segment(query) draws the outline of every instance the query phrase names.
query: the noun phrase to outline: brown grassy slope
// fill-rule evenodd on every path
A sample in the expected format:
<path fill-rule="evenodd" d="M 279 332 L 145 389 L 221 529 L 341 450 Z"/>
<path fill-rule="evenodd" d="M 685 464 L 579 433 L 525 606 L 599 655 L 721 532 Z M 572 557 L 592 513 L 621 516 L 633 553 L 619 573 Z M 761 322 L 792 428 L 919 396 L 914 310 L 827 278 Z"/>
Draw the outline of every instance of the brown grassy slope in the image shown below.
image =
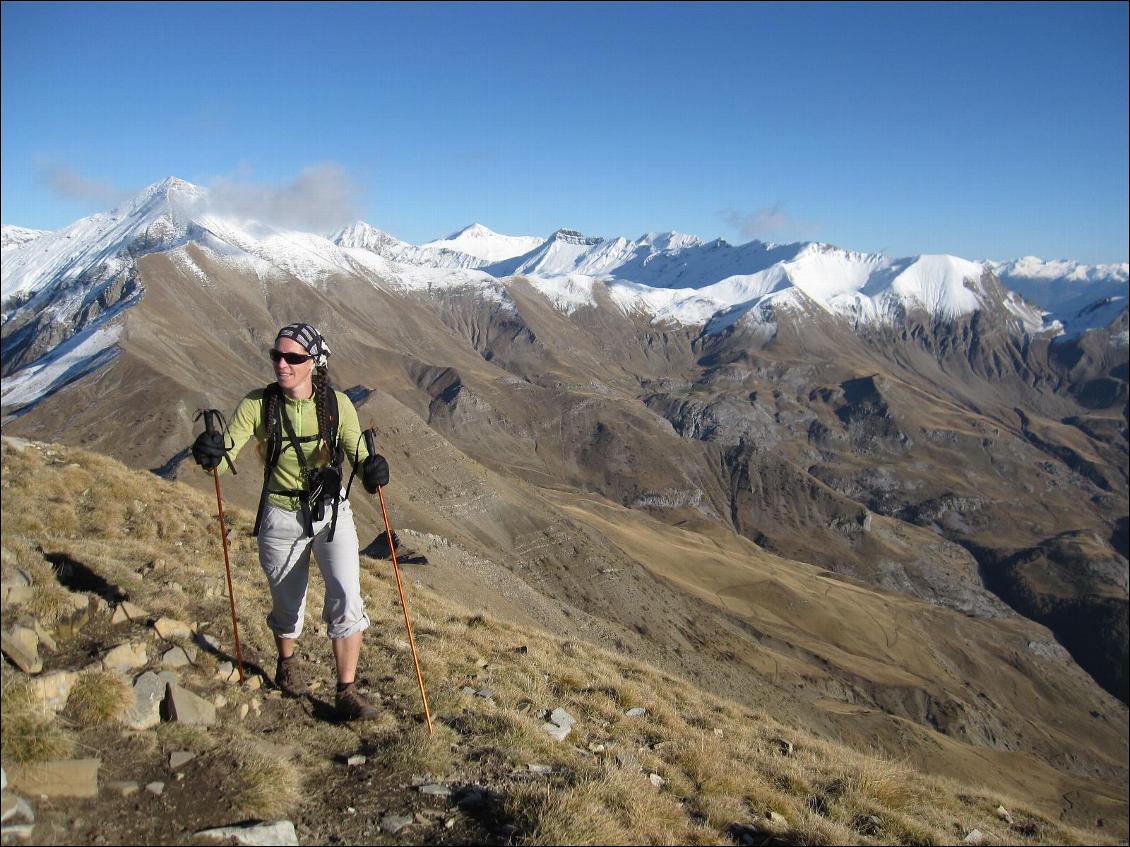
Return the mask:
<path fill-rule="evenodd" d="M 737 825 L 754 824 L 793 843 L 951 843 L 975 828 L 1009 843 L 1098 843 L 1108 836 L 1126 838 L 1125 804 L 1112 801 L 1102 830 L 1079 830 L 1061 823 L 1029 798 L 1005 797 L 979 785 L 1002 767 L 988 755 L 959 781 L 926 775 L 905 759 L 867 756 L 812 734 L 785 714 L 768 715 L 715 696 L 645 664 L 577 640 L 563 640 L 468 609 L 409 580 L 410 601 L 440 741 L 427 743 L 412 718 L 418 708 L 388 566 L 365 559 L 363 583 L 374 625 L 366 641 L 365 674 L 379 683 L 386 717 L 360 734 L 335 726 L 288 702 L 265 700 L 262 719 L 241 724 L 232 713 L 249 695 L 224 688 L 231 702 L 220 727 L 208 731 L 125 734 L 117 742 L 75 725 L 78 747 L 112 758 L 120 747 L 137 761 L 187 747 L 199 751 L 215 782 L 198 786 L 215 826 L 249 814 L 291 815 L 307 840 L 373 840 L 356 819 L 334 809 L 335 797 L 348 796 L 359 810 L 387 808 L 398 787 L 375 780 L 376 773 L 428 773 L 449 783 L 480 783 L 495 793 L 498 818 L 514 830 L 460 830 L 465 838 L 488 841 L 509 834 L 523 843 L 730 843 Z M 3 571 L 23 567 L 35 574 L 40 607 L 50 609 L 51 577 L 44 555 L 64 555 L 82 564 L 154 614 L 196 621 L 230 645 L 222 560 L 215 539 L 214 501 L 206 494 L 129 470 L 112 460 L 74 448 L 34 446 L 18 451 L 3 444 Z M 270 637 L 263 623 L 265 599 L 250 538 L 237 532 L 232 554 L 244 649 L 249 661 L 270 665 Z M 98 800 L 42 806 L 43 825 L 62 826 L 68 815 L 108 823 L 69 834 L 125 834 L 131 815 L 97 805 L 117 802 L 105 795 Z M 573 746 L 551 742 L 531 714 L 561 705 L 579 720 Z M 326 647 L 314 636 L 304 640 L 304 654 L 324 690 L 332 677 Z M 544 782 L 514 775 L 530 763 L 549 764 L 554 772 Z M 371 758 L 370 768 L 344 769 L 339 757 L 362 750 Z M 276 778 L 293 787 L 276 798 L 262 792 L 263 779 Z M 205 813 L 188 807 L 163 814 L 164 821 L 195 820 Z M 433 842 L 444 833 L 415 829 L 400 840 Z M 18 671 L 4 667 L 5 717 Z M 462 686 L 493 688 L 492 700 L 460 694 Z M 155 843 L 174 839 L 175 831 L 146 831 Z M 314 578 L 310 608 L 320 607 L 320 580 Z M 251 516 L 231 509 L 235 526 L 246 528 Z M 959 747 L 953 740 L 936 736 L 920 743 Z M 1003 803 L 1013 815 L 1011 826 L 994 811 Z M 793 742 L 793 755 L 782 755 L 781 737 Z M 647 715 L 630 719 L 623 713 L 638 705 Z M 664 780 L 658 790 L 646 776 L 652 772 Z"/>
<path fill-rule="evenodd" d="M 730 534 L 684 531 L 592 498 L 561 494 L 556 497 L 570 515 L 593 526 L 640 562 L 691 593 L 741 619 L 762 635 L 760 645 L 733 660 L 754 670 L 746 678 L 768 677 L 812 706 L 840 737 L 853 737 L 894 754 L 905 755 L 929 770 L 957 775 L 977 770 L 1051 801 L 1065 792 L 1063 752 L 1089 750 L 1088 761 L 1105 763 L 1111 784 L 1098 795 L 1117 798 L 1125 764 L 1124 710 L 1107 694 L 1097 690 L 1082 671 L 1063 662 L 1062 651 L 1053 656 L 1039 655 L 1036 645 L 1053 645 L 1046 632 L 1022 618 L 976 619 L 896 594 L 882 592 L 813 567 L 779 559 Z M 1079 720 L 1080 703 L 1088 703 L 1104 720 Z M 929 729 L 931 725 L 944 729 L 948 739 Z"/>

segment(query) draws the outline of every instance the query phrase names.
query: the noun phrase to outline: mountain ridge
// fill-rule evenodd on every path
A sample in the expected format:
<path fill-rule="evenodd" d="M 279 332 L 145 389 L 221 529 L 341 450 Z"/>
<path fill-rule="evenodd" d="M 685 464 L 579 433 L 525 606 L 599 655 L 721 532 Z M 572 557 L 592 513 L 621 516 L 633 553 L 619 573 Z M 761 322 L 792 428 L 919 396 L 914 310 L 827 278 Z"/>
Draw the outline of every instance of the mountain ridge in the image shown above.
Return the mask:
<path fill-rule="evenodd" d="M 556 278 L 576 274 L 670 289 L 689 288 L 699 290 L 732 277 L 758 274 L 779 261 L 799 261 L 803 255 L 841 256 L 845 267 L 825 269 L 836 274 L 852 276 L 861 265 L 907 264 L 915 258 L 890 259 L 880 254 L 863 254 L 813 242 L 779 245 L 753 241 L 735 248 L 720 239 L 710 242 L 678 233 L 646 233 L 635 241 L 585 236 L 574 230 L 560 230 L 548 239 L 503 236 L 475 223 L 446 238 L 418 246 L 407 244 L 360 221 L 331 236 L 330 242 L 344 247 L 368 250 L 389 260 L 417 266 L 481 269 L 496 277 L 520 275 Z M 1117 305 L 1119 296 L 1125 296 L 1126 263 L 1089 267 L 1074 263 L 1038 263 L 1029 257 L 1008 263 L 983 261 L 984 268 L 1000 270 L 1008 279 L 1027 281 L 1027 296 L 1044 307 L 1073 308 L 1070 327 L 1074 334 L 1097 324 L 1094 310 L 1086 311 L 1095 301 Z M 128 204 L 136 214 L 142 207 L 168 199 L 171 213 L 163 216 L 176 228 L 179 208 L 206 205 L 206 191 L 172 177 L 146 188 Z M 460 237 L 469 241 L 502 239 L 511 245 L 530 241 L 538 245 L 523 253 L 497 261 L 460 250 Z M 5 263 L 3 296 L 6 301 L 41 284 L 21 273 L 24 258 L 10 253 Z M 1084 291 L 1078 284 L 1069 295 L 1059 293 L 1055 303 L 1049 303 L 1050 276 L 1101 286 Z M 947 297 L 925 304 L 950 308 L 964 298 L 957 283 L 950 283 Z M 845 296 L 853 289 L 867 288 L 850 282 L 843 286 Z M 1079 319 L 1082 314 L 1091 314 L 1091 322 L 1080 326 Z M 970 264 L 964 276 L 980 276 Z M 735 303 L 719 303 L 718 311 L 732 307 Z M 1108 320 L 1116 315 L 1106 311 L 1100 316 Z M 71 231 L 69 238 L 83 235 Z M 727 262 L 718 261 L 727 252 Z"/>
<path fill-rule="evenodd" d="M 114 209 L 6 249 L 3 273 L 5 377 L 41 358 L 75 333 L 86 331 L 91 339 L 111 337 L 99 328 L 139 296 L 133 262 L 150 251 L 174 250 L 193 240 L 234 262 L 251 262 L 260 274 L 280 270 L 319 285 L 339 273 L 361 273 L 382 284 L 391 277 L 409 291 L 466 286 L 505 306 L 507 278 L 526 276 L 547 299 L 567 311 L 596 306 L 595 280 L 608 287 L 611 300 L 621 311 L 651 313 L 653 320 L 705 326 L 708 332 L 721 331 L 740 319 L 759 321 L 772 333 L 772 315 L 782 308 L 807 309 L 809 303 L 856 324 L 900 321 L 908 310 L 919 308 L 936 317 L 952 318 L 984 307 L 986 300 L 971 283 L 980 267 L 955 257 L 921 257 L 897 260 L 877 254 L 863 254 L 813 242 L 778 246 L 755 241 L 733 248 L 721 240 L 705 243 L 693 236 L 647 233 L 636 241 L 590 237 L 564 229 L 521 256 L 495 263 L 452 249 L 410 245 L 358 221 L 329 239 L 216 217 L 208 211 L 207 191 L 170 176 Z M 1115 320 L 1123 307 L 1118 281 L 1106 280 L 1097 302 L 1088 301 L 1088 292 L 1058 306 L 1071 310 L 1070 327 L 1076 333 Z M 1014 296 L 992 298 L 1029 333 L 1043 331 L 1041 313 Z M 476 223 L 455 235 L 494 238 L 496 234 Z M 1065 322 L 1057 318 L 1047 329 L 1060 334 Z M 372 263 L 371 256 L 394 264 L 398 269 Z M 478 272 L 468 276 L 443 275 L 448 271 Z M 741 265 L 747 273 L 730 274 Z"/>

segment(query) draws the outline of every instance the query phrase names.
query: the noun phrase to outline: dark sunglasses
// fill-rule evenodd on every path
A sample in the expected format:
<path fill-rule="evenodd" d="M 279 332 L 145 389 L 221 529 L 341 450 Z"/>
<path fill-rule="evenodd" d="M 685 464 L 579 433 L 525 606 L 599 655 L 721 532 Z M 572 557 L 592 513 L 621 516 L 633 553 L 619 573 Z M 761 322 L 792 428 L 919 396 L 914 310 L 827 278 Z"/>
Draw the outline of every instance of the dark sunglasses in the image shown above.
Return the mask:
<path fill-rule="evenodd" d="M 314 358 L 312 355 L 289 352 L 283 352 L 276 349 L 270 349 L 269 354 L 272 361 L 277 363 L 281 360 L 285 360 L 289 365 L 299 365 Z"/>

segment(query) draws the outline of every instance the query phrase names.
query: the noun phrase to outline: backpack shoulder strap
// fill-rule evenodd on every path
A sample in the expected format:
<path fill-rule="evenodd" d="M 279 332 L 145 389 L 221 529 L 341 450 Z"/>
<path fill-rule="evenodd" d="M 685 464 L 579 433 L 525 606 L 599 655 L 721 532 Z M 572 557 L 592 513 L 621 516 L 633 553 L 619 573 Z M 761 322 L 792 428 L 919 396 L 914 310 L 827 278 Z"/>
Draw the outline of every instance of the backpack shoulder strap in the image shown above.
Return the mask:
<path fill-rule="evenodd" d="M 264 428 L 267 434 L 264 467 L 263 483 L 252 534 L 258 536 L 267 504 L 270 478 L 281 454 L 282 441 L 278 412 L 274 416 L 268 415 L 273 396 L 276 409 L 282 401 L 281 391 L 277 383 L 272 383 L 264 389 L 262 397 L 262 412 Z"/>
<path fill-rule="evenodd" d="M 262 400 L 262 411 L 264 428 L 267 434 L 266 443 L 265 470 L 268 478 L 278 462 L 282 447 L 282 436 L 279 415 L 269 416 L 269 411 L 272 404 L 278 409 L 279 405 L 283 400 L 281 390 L 277 383 L 271 383 L 264 390 Z"/>

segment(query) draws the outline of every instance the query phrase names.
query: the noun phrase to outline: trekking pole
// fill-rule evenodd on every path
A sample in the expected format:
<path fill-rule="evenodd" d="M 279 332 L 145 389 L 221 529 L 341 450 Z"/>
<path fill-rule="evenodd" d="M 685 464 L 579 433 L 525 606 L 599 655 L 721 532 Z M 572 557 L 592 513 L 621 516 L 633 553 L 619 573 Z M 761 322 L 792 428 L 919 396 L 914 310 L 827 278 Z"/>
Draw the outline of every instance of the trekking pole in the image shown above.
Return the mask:
<path fill-rule="evenodd" d="M 433 735 L 433 727 L 412 629 L 410 622 L 406 598 L 396 556 L 394 536 L 388 516 L 382 487 L 378 486 L 377 491 L 391 555 L 392 562 L 400 598 L 420 692 L 424 709 L 429 735 Z M 365 441 L 370 456 L 376 456 L 376 438 L 374 424 L 370 419 L 370 428 L 364 432 Z"/>
<path fill-rule="evenodd" d="M 226 572 L 226 576 L 233 626 L 239 681 L 242 686 L 244 680 L 244 674 L 235 603 L 230 563 L 228 539 L 226 530 L 221 491 L 217 466 L 212 469 L 215 486 L 219 520 Z M 215 418 L 221 414 L 216 409 L 201 410 L 197 417 L 204 416 L 206 432 L 211 436 L 215 433 Z"/>

